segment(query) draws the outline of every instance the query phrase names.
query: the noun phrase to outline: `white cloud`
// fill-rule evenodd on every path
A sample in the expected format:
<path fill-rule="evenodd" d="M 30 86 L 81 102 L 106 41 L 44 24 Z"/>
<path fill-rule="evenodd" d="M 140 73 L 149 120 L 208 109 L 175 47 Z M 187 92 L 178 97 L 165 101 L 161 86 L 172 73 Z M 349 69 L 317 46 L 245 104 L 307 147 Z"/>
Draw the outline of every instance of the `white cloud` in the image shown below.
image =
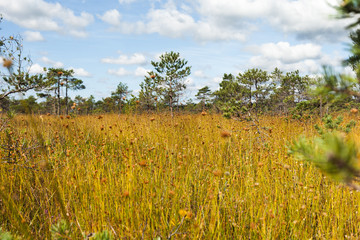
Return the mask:
<path fill-rule="evenodd" d="M 54 61 L 44 56 L 44 57 L 41 58 L 41 61 L 46 64 L 50 65 L 52 67 L 57 68 L 61 68 L 65 65 L 63 63 L 58 61 Z"/>
<path fill-rule="evenodd" d="M 245 41 L 248 32 L 254 29 L 247 24 L 248 28 L 244 30 L 244 29 L 233 28 L 229 25 L 226 27 L 221 26 L 213 22 L 209 22 L 206 20 L 201 20 L 196 21 L 189 13 L 179 11 L 174 5 L 168 3 L 164 8 L 156 9 L 150 9 L 143 21 L 131 22 L 123 21 L 120 13 L 115 9 L 106 12 L 101 16 L 97 16 L 112 27 L 109 29 L 113 31 L 118 31 L 125 34 L 148 34 L 157 33 L 163 36 L 172 38 L 191 37 L 200 42 L 208 41 L 231 40 Z"/>
<path fill-rule="evenodd" d="M 174 1 L 169 0 L 160 8 L 151 8 L 141 20 L 134 22 L 123 20 L 122 15 L 115 9 L 107 11 L 103 15 L 98 17 L 107 23 L 111 25 L 111 30 L 118 31 L 127 34 L 149 34 L 156 33 L 168 37 L 174 38 L 191 37 L 200 42 L 213 41 L 226 41 L 230 40 L 245 41 L 250 33 L 257 30 L 260 23 L 269 25 L 286 34 L 289 33 L 294 34 L 300 39 L 309 39 L 325 41 L 335 41 L 343 39 L 347 36 L 347 32 L 344 28 L 350 21 L 331 18 L 336 12 L 332 5 L 338 4 L 338 0 L 263 0 L 195 0 L 186 5 L 182 2 L 178 8 Z M 195 9 L 191 12 L 189 9 Z"/>
<path fill-rule="evenodd" d="M 26 31 L 25 30 L 24 35 L 26 41 L 34 42 L 39 41 L 43 41 L 45 40 L 43 36 L 42 36 L 40 32 L 36 31 Z"/>
<path fill-rule="evenodd" d="M 112 69 L 109 69 L 108 72 L 109 74 L 117 76 L 125 76 L 130 74 L 127 70 L 123 68 L 120 68 L 116 70 Z"/>
<path fill-rule="evenodd" d="M 116 64 L 128 65 L 137 64 L 144 64 L 146 63 L 146 59 L 144 55 L 140 53 L 135 53 L 131 56 L 123 55 L 121 55 L 117 58 L 105 58 L 101 59 L 101 62 L 105 63 Z"/>
<path fill-rule="evenodd" d="M 36 63 L 37 64 L 34 64 L 28 69 L 30 74 L 43 74 L 45 73 L 44 69 L 45 68 L 40 65 Z"/>
<path fill-rule="evenodd" d="M 301 0 L 295 1 L 281 0 L 277 0 L 276 8 L 272 8 L 271 14 L 268 18 L 272 25 L 280 29 L 286 33 L 294 33 L 301 39 L 311 39 L 323 41 L 336 41 L 347 36 L 347 32 L 344 27 L 349 24 L 350 19 L 343 20 L 335 19 L 336 11 L 332 6 L 338 5 L 340 1 L 334 0 L 319 0 L 315 1 L 311 0 Z"/>
<path fill-rule="evenodd" d="M 284 71 L 291 71 L 298 70 L 304 73 L 308 73 L 308 74 L 320 72 L 322 65 L 339 66 L 341 61 L 339 57 L 335 58 L 325 54 L 321 50 L 321 46 L 313 44 L 303 44 L 293 45 L 293 46 L 286 42 L 281 42 L 277 43 L 269 43 L 261 45 L 257 47 L 251 47 L 259 54 L 250 58 L 250 67 L 254 67 L 263 69 L 269 71 L 273 71 L 276 67 Z"/>
<path fill-rule="evenodd" d="M 202 70 L 198 70 L 194 72 L 194 76 L 200 78 L 206 78 L 207 77 Z"/>
<path fill-rule="evenodd" d="M 122 17 L 120 13 L 115 9 L 113 9 L 106 12 L 101 16 L 101 15 L 98 16 L 101 20 L 111 25 L 118 26 L 121 24 L 121 19 Z"/>
<path fill-rule="evenodd" d="M 2 9 L 2 13 L 5 19 L 25 28 L 38 31 L 55 31 L 64 34 L 70 34 L 79 37 L 87 36 L 85 29 L 94 19 L 91 14 L 84 12 L 80 13 L 77 17 L 72 10 L 64 7 L 59 3 L 52 3 L 41 0 L 13 0 L 11 1 L 0 1 L 0 8 Z"/>
<path fill-rule="evenodd" d="M 297 62 L 303 59 L 318 59 L 321 55 L 321 46 L 310 43 L 306 44 L 301 44 L 292 46 L 287 42 L 280 42 L 276 43 L 270 43 L 264 44 L 259 47 L 257 51 L 262 54 L 263 57 L 268 58 L 275 59 L 280 61 L 284 63 L 292 63 Z"/>
<path fill-rule="evenodd" d="M 137 67 L 135 71 L 135 76 L 142 77 L 146 76 L 150 70 L 146 69 L 142 67 Z"/>
<path fill-rule="evenodd" d="M 349 20 L 340 20 L 333 17 L 337 12 L 332 6 L 339 5 L 339 0 L 271 0 L 239 0 L 235 1 L 231 0 L 197 0 L 195 4 L 199 13 L 204 17 L 209 19 L 210 22 L 216 22 L 222 26 L 233 25 L 239 24 L 240 27 L 245 22 L 250 23 L 255 20 L 260 20 L 271 25 L 285 33 L 294 33 L 298 38 L 305 39 L 313 39 L 327 41 L 334 41 L 346 37 L 346 32 L 344 28 L 349 22 Z"/>
<path fill-rule="evenodd" d="M 71 67 L 68 69 L 72 69 L 74 71 L 74 75 L 76 76 L 83 77 L 91 77 L 92 75 L 84 69 L 82 68 L 75 68 Z"/>
<path fill-rule="evenodd" d="M 221 77 L 215 77 L 211 80 L 213 81 L 211 82 L 218 83 L 222 82 L 223 78 Z"/>

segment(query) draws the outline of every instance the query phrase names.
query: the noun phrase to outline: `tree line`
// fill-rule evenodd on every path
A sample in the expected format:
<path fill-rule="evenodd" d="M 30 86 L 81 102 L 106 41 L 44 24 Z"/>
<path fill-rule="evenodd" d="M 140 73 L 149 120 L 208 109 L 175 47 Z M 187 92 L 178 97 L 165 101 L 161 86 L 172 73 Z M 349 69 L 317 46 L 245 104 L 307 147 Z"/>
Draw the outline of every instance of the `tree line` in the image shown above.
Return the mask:
<path fill-rule="evenodd" d="M 31 60 L 28 56 L 23 56 L 21 36 L 2 37 L 0 41 L 0 50 L 3 57 L 3 65 L 8 72 L 1 72 L 1 79 L 0 106 L 2 111 L 13 111 L 21 113 L 57 114 L 78 114 L 148 112 L 168 111 L 173 115 L 174 111 L 206 112 L 210 111 L 223 113 L 225 117 L 239 117 L 250 110 L 259 113 L 282 114 L 290 114 L 295 117 L 301 117 L 305 114 L 323 114 L 346 107 L 350 108 L 359 107 L 360 96 L 350 96 L 340 97 L 334 92 L 329 91 L 325 94 L 316 93 L 319 85 L 327 85 L 326 78 L 304 76 L 298 71 L 284 72 L 276 67 L 271 73 L 254 67 L 236 75 L 225 73 L 217 91 L 212 91 L 208 85 L 199 89 L 194 99 L 188 99 L 184 102 L 184 93 L 187 87 L 185 81 L 191 73 L 191 68 L 186 60 L 181 58 L 180 54 L 172 51 L 162 54 L 159 61 L 151 61 L 153 70 L 148 72 L 140 86 L 140 91 L 138 95 L 134 95 L 125 82 L 120 82 L 109 96 L 97 101 L 93 95 L 86 98 L 79 95 L 72 99 L 69 95 L 69 91 L 75 91 L 85 89 L 85 85 L 81 79 L 74 77 L 74 71 L 61 68 L 52 68 L 44 69 L 44 74 L 30 74 Z M 357 67 L 360 60 L 355 52 L 344 64 L 351 66 L 358 76 Z M 35 90 L 37 97 L 31 96 L 20 99 L 12 98 L 17 93 L 24 93 L 30 90 Z M 358 30 L 350 34 L 355 50 L 360 42 L 360 31 Z M 359 88 L 359 81 L 354 81 L 346 88 L 355 91 Z"/>

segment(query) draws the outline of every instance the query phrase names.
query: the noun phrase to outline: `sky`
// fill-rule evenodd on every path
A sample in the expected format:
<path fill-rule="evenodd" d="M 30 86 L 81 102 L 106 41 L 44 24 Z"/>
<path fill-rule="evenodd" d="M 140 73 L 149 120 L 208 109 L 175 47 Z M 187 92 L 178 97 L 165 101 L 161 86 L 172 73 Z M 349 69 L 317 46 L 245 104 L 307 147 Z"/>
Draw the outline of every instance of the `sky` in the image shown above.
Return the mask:
<path fill-rule="evenodd" d="M 33 63 L 30 72 L 35 74 L 42 72 L 43 67 L 61 67 L 75 70 L 75 76 L 84 81 L 86 89 L 71 93 L 70 96 L 80 95 L 86 97 L 92 95 L 98 100 L 109 96 L 120 82 L 126 83 L 135 95 L 139 92 L 140 85 L 148 71 L 153 70 L 151 61 L 158 61 L 161 54 L 172 51 L 180 53 L 180 57 L 185 59 L 192 68 L 191 74 L 186 80 L 187 88 L 184 97 L 193 97 L 198 89 L 207 85 L 213 90 L 217 89 L 224 73 L 238 74 L 252 68 L 258 68 L 271 72 L 276 67 L 285 72 L 299 70 L 302 75 L 312 75 L 321 74 L 323 64 L 340 69 L 342 60 L 349 56 L 349 30 L 344 29 L 349 23 L 348 19 L 336 19 L 333 6 L 339 4 L 339 0 L 162 0 L 66 0 L 59 1 L 41 0 L 0 0 L 0 12 L 4 18 L 0 26 L 0 36 L 22 36 L 24 52 L 30 56 Z M 0 71 L 4 71 L 4 67 L 0 67 Z"/>

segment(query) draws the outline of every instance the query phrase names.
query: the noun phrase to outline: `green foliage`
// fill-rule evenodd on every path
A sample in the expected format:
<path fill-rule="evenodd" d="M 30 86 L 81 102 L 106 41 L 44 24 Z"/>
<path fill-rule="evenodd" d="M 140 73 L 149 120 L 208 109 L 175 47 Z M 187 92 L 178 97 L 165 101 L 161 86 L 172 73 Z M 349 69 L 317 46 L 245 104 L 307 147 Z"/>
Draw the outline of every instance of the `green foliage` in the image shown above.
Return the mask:
<path fill-rule="evenodd" d="M 302 137 L 298 140 L 293 142 L 293 143 L 289 150 L 289 153 L 294 155 L 298 159 L 314 163 L 320 169 L 335 179 L 342 182 L 350 184 L 355 177 L 359 177 L 359 170 L 357 164 L 357 159 L 358 149 L 354 142 L 345 139 L 343 135 L 337 132 L 335 133 L 328 132 L 323 134 L 322 137 L 317 137 L 313 139 L 309 139 Z"/>
<path fill-rule="evenodd" d="M 110 232 L 106 230 L 96 233 L 92 239 L 95 240 L 112 240 L 113 238 Z"/>
<path fill-rule="evenodd" d="M 343 121 L 343 116 L 338 116 L 338 117 L 334 119 L 331 115 L 325 115 L 322 119 L 322 120 L 324 127 L 321 127 L 318 125 L 317 124 L 314 126 L 318 133 L 323 136 L 324 135 L 335 131 L 339 132 L 350 133 L 351 129 L 355 127 L 356 125 L 356 121 L 352 120 L 348 122 L 345 126 L 341 126 L 341 124 Z"/>
<path fill-rule="evenodd" d="M 139 100 L 142 107 L 146 110 L 154 110 L 155 108 L 156 101 L 157 97 L 157 95 L 156 91 L 157 85 L 153 78 L 151 77 L 155 77 L 155 73 L 153 72 L 149 72 L 149 76 L 145 76 L 144 80 L 140 85 Z"/>
<path fill-rule="evenodd" d="M 51 232 L 52 239 L 57 240 L 64 240 L 69 239 L 69 237 L 71 233 L 71 225 L 66 221 L 62 219 L 57 223 L 52 225 L 50 230 Z"/>
<path fill-rule="evenodd" d="M 319 113 L 319 109 L 320 103 L 318 98 L 316 99 L 317 98 L 309 100 L 302 101 L 296 104 L 295 108 L 291 109 L 291 112 L 292 114 L 296 113 L 302 115 L 316 114 Z"/>
<path fill-rule="evenodd" d="M 180 59 L 180 54 L 172 51 L 164 53 L 160 57 L 160 61 L 157 62 L 153 61 L 151 62 L 156 72 L 153 78 L 156 85 L 156 90 L 159 95 L 162 96 L 164 101 L 169 105 L 171 113 L 172 113 L 174 103 L 179 103 L 180 94 L 186 89 L 185 78 L 191 74 L 191 66 L 186 66 L 188 62 L 184 59 Z"/>
<path fill-rule="evenodd" d="M 209 103 L 211 99 L 212 93 L 209 87 L 208 86 L 204 86 L 204 87 L 199 89 L 197 94 L 195 96 L 200 102 L 203 108 L 203 110 L 208 103 L 209 105 Z"/>
<path fill-rule="evenodd" d="M 24 93 L 30 90 L 34 90 L 39 91 L 47 86 L 47 82 L 45 78 L 40 74 L 32 75 L 29 72 L 32 63 L 31 59 L 27 56 L 23 57 L 23 51 L 22 38 L 19 36 L 11 36 L 6 38 L 4 37 L 0 38 L 0 55 L 5 59 L 3 64 L 7 69 L 8 73 L 2 73 L 2 76 L 1 76 L 3 84 L 1 87 L 0 99 L 1 101 L 8 96 L 12 95 L 16 93 Z"/>
<path fill-rule="evenodd" d="M 243 73 L 238 73 L 237 79 L 240 85 L 244 87 L 245 91 L 244 92 L 245 96 L 247 96 L 245 101 L 250 105 L 253 105 L 253 102 L 257 104 L 253 106 L 257 109 L 264 103 L 270 92 L 273 84 L 269 84 L 270 76 L 267 72 L 260 69 L 250 69 Z"/>
<path fill-rule="evenodd" d="M 358 0 L 343 0 L 341 4 L 335 8 L 338 10 L 338 17 L 341 18 L 349 18 L 358 17 L 358 19 L 353 23 L 348 26 L 348 28 L 351 28 L 357 26 L 359 23 L 360 25 L 360 17 L 356 16 L 360 13 L 360 1 Z"/>
<path fill-rule="evenodd" d="M 120 82 L 117 87 L 115 91 L 111 92 L 111 98 L 117 103 L 119 111 L 119 113 L 122 113 L 122 106 L 124 101 L 125 103 L 126 98 L 130 92 L 128 88 L 127 84 Z"/>
<path fill-rule="evenodd" d="M 346 98 L 350 96 L 358 96 L 359 94 L 354 91 L 354 87 L 358 84 L 358 80 L 350 76 L 342 74 L 337 74 L 329 67 L 324 67 L 324 73 L 322 78 L 319 82 L 315 89 L 312 91 L 315 95 L 324 97 L 325 98 L 329 98 L 330 95 L 332 99 L 341 99 Z"/>
<path fill-rule="evenodd" d="M 353 55 L 349 56 L 346 60 L 343 61 L 344 65 L 347 65 L 350 66 L 355 72 L 358 68 L 358 66 L 360 62 L 360 31 L 359 29 L 355 30 L 357 31 L 351 32 L 349 36 L 352 41 L 351 49 L 350 49 Z"/>
<path fill-rule="evenodd" d="M 69 111 L 68 98 L 68 90 L 80 90 L 85 89 L 85 85 L 83 85 L 83 81 L 74 77 L 73 78 L 74 72 L 72 69 L 68 70 L 61 68 L 48 68 L 47 71 L 48 87 L 45 89 L 49 92 L 54 91 L 55 96 L 54 97 L 54 105 L 56 110 L 56 114 L 60 115 L 62 113 L 61 108 L 62 105 L 65 105 L 66 109 L 66 115 Z M 66 102 L 62 103 L 61 98 L 61 89 L 65 87 L 65 101 Z"/>
<path fill-rule="evenodd" d="M 245 94 L 246 90 L 243 86 L 240 85 L 238 80 L 231 74 L 224 74 L 222 82 L 220 82 L 220 89 L 216 91 L 212 94 L 215 96 L 215 104 L 220 108 L 223 113 L 223 117 L 230 118 L 233 116 L 239 116 L 240 112 L 242 108 Z"/>
<path fill-rule="evenodd" d="M 9 232 L 3 231 L 1 227 L 0 229 L 0 239 L 3 240 L 14 240 L 18 239 L 20 240 L 20 238 L 16 237 L 15 237 Z"/>

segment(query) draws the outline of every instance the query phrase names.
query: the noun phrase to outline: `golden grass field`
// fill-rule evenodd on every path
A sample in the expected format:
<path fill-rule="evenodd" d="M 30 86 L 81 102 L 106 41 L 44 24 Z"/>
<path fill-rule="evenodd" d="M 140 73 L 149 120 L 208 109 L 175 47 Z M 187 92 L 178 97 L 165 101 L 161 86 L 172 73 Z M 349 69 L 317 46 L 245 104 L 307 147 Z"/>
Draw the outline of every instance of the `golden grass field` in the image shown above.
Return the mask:
<path fill-rule="evenodd" d="M 259 124 L 269 129 L 263 131 L 263 140 L 257 138 L 256 130 L 251 123 L 225 119 L 218 115 L 181 115 L 174 117 L 159 115 L 128 115 L 80 116 L 73 118 L 50 116 L 17 116 L 10 123 L 9 130 L 1 132 L 0 199 L 0 227 L 15 234 L 22 235 L 26 238 L 51 239 L 50 227 L 62 219 L 69 221 L 71 226 L 68 236 L 60 239 L 83 239 L 85 235 L 104 230 L 111 232 L 115 239 L 340 239 L 360 239 L 360 195 L 326 177 L 311 164 L 297 161 L 287 154 L 287 145 L 300 134 L 311 136 L 316 134 L 312 122 L 289 121 L 280 117 L 262 117 Z M 359 142 L 360 130 L 358 125 L 349 136 Z"/>

